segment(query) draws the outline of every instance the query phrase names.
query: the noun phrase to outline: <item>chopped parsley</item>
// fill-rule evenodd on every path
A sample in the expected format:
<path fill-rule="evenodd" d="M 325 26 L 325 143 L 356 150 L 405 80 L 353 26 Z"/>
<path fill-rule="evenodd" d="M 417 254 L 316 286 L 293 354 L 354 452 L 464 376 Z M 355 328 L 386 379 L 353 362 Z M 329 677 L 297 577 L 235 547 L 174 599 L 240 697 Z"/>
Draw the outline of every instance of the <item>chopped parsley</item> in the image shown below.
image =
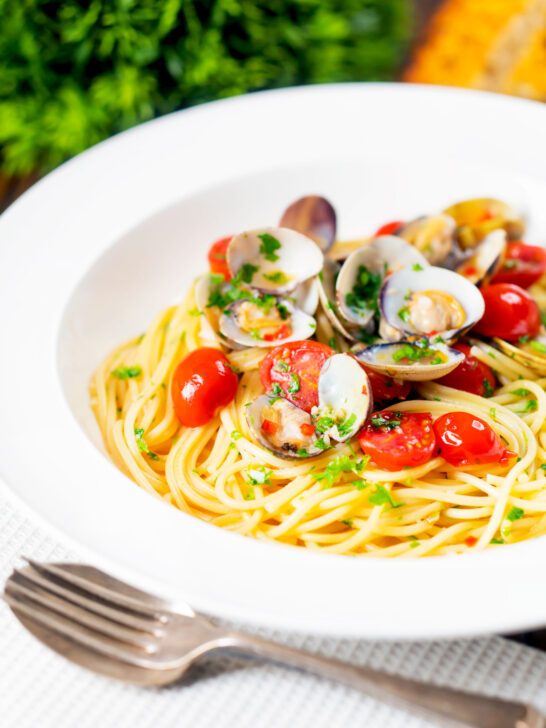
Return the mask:
<path fill-rule="evenodd" d="M 396 508 L 404 505 L 403 503 L 395 500 L 389 491 L 385 486 L 381 484 L 377 484 L 376 489 L 368 498 L 369 502 L 374 505 L 383 505 L 388 503 L 392 508 Z"/>
<path fill-rule="evenodd" d="M 444 344 L 445 342 L 445 340 L 439 335 L 433 339 L 433 343 L 437 343 Z"/>
<path fill-rule="evenodd" d="M 490 540 L 490 544 L 505 544 L 505 540 L 502 538 L 493 538 Z"/>
<path fill-rule="evenodd" d="M 248 483 L 251 485 L 262 485 L 264 484 L 271 485 L 271 480 L 272 470 L 265 469 L 265 466 L 249 466 L 247 469 Z"/>
<path fill-rule="evenodd" d="M 546 471 L 546 463 L 542 464 L 539 467 L 545 471 Z"/>
<path fill-rule="evenodd" d="M 337 457 L 329 463 L 324 471 L 313 473 L 313 477 L 317 482 L 321 482 L 325 488 L 332 487 L 336 481 L 340 478 L 343 473 L 350 472 L 357 474 L 364 470 L 370 458 L 367 456 L 357 461 L 355 457 L 344 455 Z M 360 480 L 355 482 L 359 484 L 363 482 L 362 486 L 357 485 L 357 489 L 361 490 L 366 486 L 365 482 Z"/>
<path fill-rule="evenodd" d="M 321 434 L 325 432 L 335 425 L 336 423 L 334 419 L 330 417 L 326 416 L 320 416 L 315 422 L 316 431 Z"/>
<path fill-rule="evenodd" d="M 274 371 L 287 372 L 289 371 L 289 363 L 283 360 L 280 360 L 273 368 Z"/>
<path fill-rule="evenodd" d="M 257 236 L 262 241 L 259 248 L 259 252 L 264 256 L 266 260 L 273 262 L 277 261 L 279 258 L 275 251 L 281 249 L 281 244 L 278 239 L 268 233 L 264 233 Z"/>
<path fill-rule="evenodd" d="M 283 391 L 279 384 L 276 382 L 272 383 L 271 392 L 274 396 L 280 397 L 283 395 Z"/>
<path fill-rule="evenodd" d="M 229 362 L 227 362 L 227 366 L 237 375 L 238 375 L 242 374 L 241 370 L 237 369 L 234 365 Z"/>
<path fill-rule="evenodd" d="M 543 325 L 546 326 L 546 311 L 542 311 L 541 309 L 540 314 L 540 318 Z"/>
<path fill-rule="evenodd" d="M 301 457 L 306 457 L 308 456 L 308 452 L 306 448 L 301 448 L 297 451 L 297 455 Z"/>
<path fill-rule="evenodd" d="M 263 340 L 263 337 L 258 329 L 252 329 L 250 333 L 251 337 L 257 340 Z"/>
<path fill-rule="evenodd" d="M 348 519 L 344 519 L 340 521 L 343 524 L 349 527 L 353 527 L 353 523 L 352 520 Z"/>
<path fill-rule="evenodd" d="M 518 396 L 524 397 L 532 393 L 529 390 L 525 388 L 516 388 L 518 389 L 511 390 L 510 393 L 515 395 Z"/>
<path fill-rule="evenodd" d="M 416 344 L 403 344 L 391 355 L 394 362 L 399 362 L 405 359 L 415 362 L 427 358 L 437 358 L 437 351 L 427 346 L 427 341 L 425 338 L 424 343 L 420 342 Z"/>
<path fill-rule="evenodd" d="M 525 407 L 523 410 L 519 410 L 518 413 L 524 413 L 536 411 L 538 406 L 537 401 L 534 399 L 529 399 L 526 403 Z"/>
<path fill-rule="evenodd" d="M 281 271 L 277 271 L 270 274 L 264 274 L 264 278 L 274 283 L 279 284 L 284 284 L 288 282 L 288 277 Z"/>
<path fill-rule="evenodd" d="M 254 489 L 252 488 L 250 488 L 247 493 L 244 494 L 244 499 L 247 500 L 255 500 L 255 496 Z"/>
<path fill-rule="evenodd" d="M 203 314 L 204 313 L 197 308 L 194 308 L 188 311 L 189 315 L 195 317 L 199 316 Z"/>
<path fill-rule="evenodd" d="M 415 263 L 412 267 L 413 271 L 419 272 L 424 270 L 423 265 L 422 267 L 419 263 Z"/>
<path fill-rule="evenodd" d="M 370 421 L 373 427 L 379 428 L 380 427 L 385 427 L 388 429 L 393 429 L 401 425 L 401 419 L 391 419 L 380 414 L 372 417 Z"/>
<path fill-rule="evenodd" d="M 524 514 L 524 510 L 518 507 L 513 506 L 511 509 L 508 513 L 506 517 L 509 521 L 513 522 L 522 518 Z"/>
<path fill-rule="evenodd" d="M 345 421 L 338 425 L 338 431 L 341 437 L 347 437 L 350 433 L 353 426 L 356 420 L 356 414 L 352 413 Z"/>
<path fill-rule="evenodd" d="M 140 452 L 145 454 L 152 460 L 159 460 L 159 455 L 153 452 L 149 449 L 148 445 L 144 439 L 144 429 L 135 427 L 134 432 L 136 439 L 137 446 Z"/>
<path fill-rule="evenodd" d="M 540 353 L 542 354 L 546 354 L 546 345 L 538 341 L 533 340 L 529 342 L 530 346 Z"/>
<path fill-rule="evenodd" d="M 120 380 L 125 380 L 131 378 L 136 378 L 142 374 L 142 368 L 138 365 L 129 367 L 121 366 L 110 372 L 115 377 Z"/>
<path fill-rule="evenodd" d="M 296 394 L 301 388 L 301 383 L 300 378 L 297 374 L 293 373 L 291 375 L 291 380 L 290 384 L 288 388 L 288 394 L 292 395 Z"/>
<path fill-rule="evenodd" d="M 357 310 L 369 310 L 378 311 L 378 296 L 382 281 L 382 277 L 381 273 L 374 273 L 368 270 L 365 265 L 359 265 L 356 280 L 351 291 L 346 294 L 346 303 L 348 307 Z"/>
<path fill-rule="evenodd" d="M 237 283 L 241 281 L 245 283 L 250 284 L 254 275 L 258 271 L 258 267 L 248 263 L 244 264 L 238 272 L 234 279 Z"/>
<path fill-rule="evenodd" d="M 410 315 L 410 311 L 408 307 L 402 307 L 398 312 L 398 316 L 402 321 L 406 323 L 409 321 Z"/>
<path fill-rule="evenodd" d="M 488 398 L 492 396 L 494 393 L 494 389 L 491 384 L 487 378 L 483 378 L 484 393 L 484 397 Z"/>
<path fill-rule="evenodd" d="M 315 441 L 315 446 L 322 450 L 325 450 L 327 449 L 332 446 L 325 443 L 323 438 L 320 438 Z"/>
<path fill-rule="evenodd" d="M 506 259 L 503 263 L 503 269 L 510 270 L 514 268 L 518 265 L 518 261 L 514 259 Z"/>
<path fill-rule="evenodd" d="M 239 439 L 243 436 L 241 432 L 237 430 L 233 430 L 231 433 L 231 439 L 235 441 Z"/>
<path fill-rule="evenodd" d="M 530 335 L 526 335 L 524 336 L 520 336 L 519 338 L 519 342 L 523 344 L 529 343 L 528 342 L 530 337 L 528 336 Z"/>
<path fill-rule="evenodd" d="M 333 336 L 329 339 L 328 344 L 334 351 L 339 351 L 339 348 L 336 340 L 334 336 Z"/>

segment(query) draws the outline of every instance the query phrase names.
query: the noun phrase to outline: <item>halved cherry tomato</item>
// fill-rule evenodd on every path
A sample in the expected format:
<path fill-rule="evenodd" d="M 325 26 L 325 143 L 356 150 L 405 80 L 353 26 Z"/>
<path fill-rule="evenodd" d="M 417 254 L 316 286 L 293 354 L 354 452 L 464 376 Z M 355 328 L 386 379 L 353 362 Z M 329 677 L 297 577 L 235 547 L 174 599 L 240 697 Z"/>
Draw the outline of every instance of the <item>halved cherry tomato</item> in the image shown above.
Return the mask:
<path fill-rule="evenodd" d="M 391 471 L 396 471 L 408 467 L 413 467 L 426 463 L 433 455 L 437 448 L 436 436 L 434 432 L 432 416 L 427 413 L 414 413 L 398 412 L 391 410 L 385 410 L 373 414 L 359 434 L 359 440 L 362 451 L 369 456 L 378 467 Z"/>
<path fill-rule="evenodd" d="M 435 380 L 436 383 L 481 396 L 491 396 L 496 385 L 496 380 L 491 368 L 470 354 L 472 348 L 468 345 L 460 342 L 452 345 L 453 348 L 461 352 L 465 355 L 465 359 L 450 373 L 439 379 Z"/>
<path fill-rule="evenodd" d="M 478 417 L 466 412 L 453 412 L 442 415 L 434 422 L 434 431 L 438 440 L 441 455 L 450 465 L 461 466 L 479 464 L 496 463 L 505 464 L 516 455 L 506 448 L 500 438 L 488 424 Z"/>
<path fill-rule="evenodd" d="M 183 425 L 189 427 L 196 427 L 204 425 L 214 417 L 216 410 L 229 404 L 235 397 L 238 385 L 238 379 L 224 354 L 215 348 L 203 347 L 190 352 L 178 365 L 174 372 L 171 387 L 171 395 L 176 416 Z"/>
<path fill-rule="evenodd" d="M 282 390 L 284 396 L 291 402 L 307 412 L 311 411 L 312 407 L 318 406 L 318 380 L 321 369 L 325 361 L 335 353 L 333 349 L 326 345 L 313 341 L 306 340 L 293 342 L 273 348 L 262 361 L 260 368 L 260 377 L 262 384 L 267 391 L 275 390 L 275 384 Z"/>
<path fill-rule="evenodd" d="M 508 283 L 515 284 L 523 288 L 527 288 L 540 279 L 546 271 L 546 249 L 541 247 L 528 245 L 522 242 L 512 242 L 508 243 L 504 262 L 501 268 L 493 279 L 493 283 Z"/>
<path fill-rule="evenodd" d="M 392 235 L 399 228 L 404 224 L 403 221 L 393 221 L 383 225 L 375 232 L 374 237 L 385 235 Z"/>
<path fill-rule="evenodd" d="M 232 235 L 224 238 L 220 239 L 213 243 L 209 250 L 208 255 L 209 266 L 212 273 L 221 274 L 223 275 L 226 282 L 230 280 L 231 276 L 226 259 L 226 253 L 228 245 L 232 238 Z"/>
<path fill-rule="evenodd" d="M 486 336 L 499 337 L 509 341 L 515 341 L 524 336 L 534 337 L 538 333 L 541 323 L 539 307 L 527 291 L 516 285 L 505 283 L 496 283 L 482 287 L 481 292 L 485 302 L 485 314 L 475 326 L 473 330 Z"/>
<path fill-rule="evenodd" d="M 368 368 L 359 361 L 360 364 L 366 372 L 368 376 L 372 391 L 374 402 L 394 400 L 392 399 L 402 400 L 406 399 L 411 389 L 411 383 L 406 381 L 393 379 Z"/>

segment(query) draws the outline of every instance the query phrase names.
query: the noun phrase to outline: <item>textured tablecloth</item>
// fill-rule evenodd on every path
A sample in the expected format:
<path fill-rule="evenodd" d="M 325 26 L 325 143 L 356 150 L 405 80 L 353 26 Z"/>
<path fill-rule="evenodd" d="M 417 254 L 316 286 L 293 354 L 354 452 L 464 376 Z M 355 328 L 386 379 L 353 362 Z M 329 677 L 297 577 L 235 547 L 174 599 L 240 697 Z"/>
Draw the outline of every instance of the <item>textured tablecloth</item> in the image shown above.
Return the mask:
<path fill-rule="evenodd" d="M 370 728 L 424 728 L 432 724 L 385 706 L 359 693 L 300 672 L 270 665 L 226 658 L 215 658 L 205 662 L 193 672 L 191 681 L 161 689 L 142 689 L 117 683 L 94 675 L 69 663 L 40 644 L 22 628 L 4 603 L 0 604 L 0 728 L 335 728 L 349 725 Z M 444 642 L 392 643 L 315 638 L 311 636 L 280 634 L 263 628 L 259 633 L 332 656 L 424 680 L 529 701 L 546 711 L 546 654 L 498 637 Z M 30 513 L 11 497 L 6 487 L 0 481 L 0 576 L 3 583 L 23 554 L 42 560 L 79 560 L 77 553 L 57 536 L 38 526 Z"/>

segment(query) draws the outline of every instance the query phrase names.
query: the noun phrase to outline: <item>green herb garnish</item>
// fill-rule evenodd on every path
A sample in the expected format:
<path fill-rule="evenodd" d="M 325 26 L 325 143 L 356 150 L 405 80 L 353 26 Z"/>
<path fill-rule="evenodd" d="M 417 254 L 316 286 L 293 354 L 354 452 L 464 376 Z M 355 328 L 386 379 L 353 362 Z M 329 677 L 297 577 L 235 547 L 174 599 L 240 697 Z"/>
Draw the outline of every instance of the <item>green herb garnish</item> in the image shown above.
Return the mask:
<path fill-rule="evenodd" d="M 529 342 L 530 346 L 540 353 L 542 354 L 546 354 L 546 345 L 538 341 L 533 340 Z"/>
<path fill-rule="evenodd" d="M 115 377 L 120 380 L 125 380 L 131 378 L 136 378 L 142 374 L 142 368 L 138 365 L 129 367 L 121 366 L 110 372 Z"/>
<path fill-rule="evenodd" d="M 424 270 L 423 265 L 422 267 L 419 263 L 415 263 L 412 267 L 413 271 L 419 272 Z"/>
<path fill-rule="evenodd" d="M 262 241 L 259 248 L 259 251 L 268 261 L 273 262 L 277 261 L 280 257 L 274 252 L 282 247 L 278 239 L 268 233 L 264 233 L 257 236 Z"/>
<path fill-rule="evenodd" d="M 403 322 L 407 323 L 409 320 L 410 315 L 410 311 L 408 307 L 402 307 L 398 312 L 398 316 Z"/>
<path fill-rule="evenodd" d="M 281 271 L 277 271 L 270 274 L 264 274 L 264 278 L 274 283 L 279 284 L 284 284 L 288 282 L 288 277 Z"/>
<path fill-rule="evenodd" d="M 509 521 L 513 522 L 522 518 L 524 514 L 524 510 L 518 507 L 513 506 L 511 509 L 508 513 L 506 517 Z"/>
<path fill-rule="evenodd" d="M 525 388 L 518 388 L 516 389 L 512 390 L 511 389 L 510 394 L 515 394 L 513 395 L 524 397 L 532 393 L 529 390 Z"/>
<path fill-rule="evenodd" d="M 328 464 L 325 470 L 317 473 L 312 474 L 313 478 L 318 482 L 322 482 L 324 487 L 332 487 L 336 481 L 340 478 L 343 473 L 352 472 L 356 474 L 363 471 L 369 460 L 368 456 L 358 461 L 354 457 L 348 456 L 338 456 Z M 357 484 L 357 489 L 364 489 L 365 485 L 360 488 Z M 355 481 L 362 484 L 365 481 Z"/>
<path fill-rule="evenodd" d="M 390 419 L 380 414 L 371 418 L 370 423 L 371 421 L 372 426 L 377 428 L 381 427 L 385 427 L 388 429 L 393 429 L 401 425 L 401 419 Z"/>
<path fill-rule="evenodd" d="M 356 280 L 351 291 L 346 296 L 346 303 L 348 307 L 357 310 L 369 310 L 378 311 L 378 296 L 382 281 L 382 277 L 380 273 L 374 273 L 368 270 L 366 266 L 360 265 L 357 273 Z"/>
<path fill-rule="evenodd" d="M 369 502 L 374 505 L 382 505 L 388 503 L 392 508 L 396 508 L 404 505 L 403 503 L 398 501 L 394 500 L 390 492 L 385 486 L 381 484 L 377 484 L 376 489 L 368 498 Z"/>
<path fill-rule="evenodd" d="M 293 373 L 291 375 L 291 382 L 288 388 L 288 393 L 292 395 L 296 394 L 301 389 L 301 385 L 300 378 L 297 374 Z"/>
<path fill-rule="evenodd" d="M 484 393 L 484 397 L 488 398 L 491 397 L 494 393 L 494 389 L 491 384 L 487 378 L 484 378 L 483 381 Z"/>

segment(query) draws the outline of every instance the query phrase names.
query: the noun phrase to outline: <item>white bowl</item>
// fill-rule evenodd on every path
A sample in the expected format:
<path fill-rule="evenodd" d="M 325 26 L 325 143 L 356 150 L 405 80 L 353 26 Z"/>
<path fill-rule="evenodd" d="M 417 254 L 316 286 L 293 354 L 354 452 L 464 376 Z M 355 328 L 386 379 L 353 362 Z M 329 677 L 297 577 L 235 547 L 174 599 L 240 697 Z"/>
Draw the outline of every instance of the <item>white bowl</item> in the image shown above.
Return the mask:
<path fill-rule="evenodd" d="M 474 555 L 412 561 L 332 556 L 248 539 L 203 523 L 149 496 L 107 461 L 88 404 L 87 386 L 90 373 L 113 345 L 143 331 L 157 311 L 185 292 L 195 274 L 205 269 L 209 242 L 230 232 L 275 223 L 286 204 L 302 194 L 319 193 L 330 198 L 338 210 L 342 237 L 362 235 L 389 219 L 413 216 L 465 197 L 497 195 L 525 209 L 530 217 L 529 243 L 546 240 L 546 106 L 482 93 L 430 87 L 354 84 L 268 92 L 210 104 L 152 121 L 95 147 L 43 179 L 0 218 L 0 304 L 3 315 L 0 366 L 0 470 L 10 485 L 32 508 L 85 549 L 94 562 L 139 585 L 211 613 L 282 628 L 373 638 L 449 637 L 526 628 L 546 624 L 546 541 L 544 537 Z"/>

